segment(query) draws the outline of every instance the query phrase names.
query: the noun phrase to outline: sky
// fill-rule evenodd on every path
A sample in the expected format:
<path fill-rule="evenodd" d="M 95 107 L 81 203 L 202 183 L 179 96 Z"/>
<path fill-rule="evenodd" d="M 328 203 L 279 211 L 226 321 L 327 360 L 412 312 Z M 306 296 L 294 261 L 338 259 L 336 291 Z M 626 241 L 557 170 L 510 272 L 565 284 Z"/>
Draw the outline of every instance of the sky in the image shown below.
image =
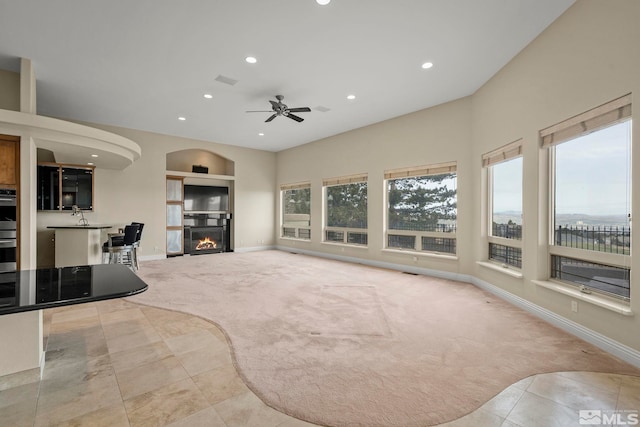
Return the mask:
<path fill-rule="evenodd" d="M 560 144 L 556 146 L 556 214 L 613 215 L 627 215 L 630 211 L 630 179 L 631 122 L 627 121 Z M 522 212 L 522 157 L 501 163 L 493 167 L 494 183 L 494 212 L 498 213 L 507 211 Z"/>

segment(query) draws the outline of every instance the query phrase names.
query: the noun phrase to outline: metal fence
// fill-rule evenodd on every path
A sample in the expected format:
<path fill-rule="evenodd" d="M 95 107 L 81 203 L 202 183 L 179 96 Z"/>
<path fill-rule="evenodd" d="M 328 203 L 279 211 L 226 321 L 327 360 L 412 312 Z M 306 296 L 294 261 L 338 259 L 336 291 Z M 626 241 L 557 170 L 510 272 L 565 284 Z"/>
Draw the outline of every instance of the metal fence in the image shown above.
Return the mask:
<path fill-rule="evenodd" d="M 565 226 L 556 226 L 554 240 L 556 245 L 589 250 L 630 255 L 631 238 L 630 227 L 610 226 Z"/>

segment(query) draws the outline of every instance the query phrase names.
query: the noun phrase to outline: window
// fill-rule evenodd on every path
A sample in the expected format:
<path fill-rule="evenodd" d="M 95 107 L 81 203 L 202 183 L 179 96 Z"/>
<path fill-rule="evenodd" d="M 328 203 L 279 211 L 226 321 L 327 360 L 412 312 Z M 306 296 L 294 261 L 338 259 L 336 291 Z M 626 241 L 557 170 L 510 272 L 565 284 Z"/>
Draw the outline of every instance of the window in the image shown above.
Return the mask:
<path fill-rule="evenodd" d="M 488 236 L 488 260 L 507 266 L 518 268 L 522 268 L 522 180 L 523 172 L 522 149 L 522 141 L 519 140 L 486 154 L 482 156 L 483 166 L 487 169 L 488 187 L 489 229 Z"/>
<path fill-rule="evenodd" d="M 325 197 L 325 225 L 324 242 L 330 242 L 366 246 L 368 242 L 367 221 L 367 175 L 355 175 L 347 177 L 326 180 L 323 182 Z"/>
<path fill-rule="evenodd" d="M 552 226 L 549 249 L 550 255 L 550 277 L 577 286 L 585 293 L 596 292 L 628 300 L 630 296 L 631 235 L 630 231 L 631 179 L 631 96 L 627 96 L 618 99 L 547 129 L 541 131 L 543 147 L 549 147 L 551 170 L 551 220 Z"/>
<path fill-rule="evenodd" d="M 387 192 L 386 248 L 449 254 L 456 254 L 457 183 L 456 163 L 444 164 L 386 171 L 385 175 Z"/>
<path fill-rule="evenodd" d="M 281 186 L 281 209 L 282 215 L 281 236 L 284 237 L 310 240 L 310 210 L 311 194 L 310 183 L 301 183 Z"/>

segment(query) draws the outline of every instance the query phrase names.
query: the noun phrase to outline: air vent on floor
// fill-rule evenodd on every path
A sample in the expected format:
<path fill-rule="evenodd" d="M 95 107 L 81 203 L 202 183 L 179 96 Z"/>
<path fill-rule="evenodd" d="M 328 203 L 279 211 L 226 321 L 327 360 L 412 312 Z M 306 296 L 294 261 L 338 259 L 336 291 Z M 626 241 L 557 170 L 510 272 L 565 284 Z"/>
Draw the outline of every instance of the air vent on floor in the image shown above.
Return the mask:
<path fill-rule="evenodd" d="M 232 78 L 221 75 L 219 75 L 214 79 L 217 81 L 232 86 L 239 82 L 236 80 Z"/>

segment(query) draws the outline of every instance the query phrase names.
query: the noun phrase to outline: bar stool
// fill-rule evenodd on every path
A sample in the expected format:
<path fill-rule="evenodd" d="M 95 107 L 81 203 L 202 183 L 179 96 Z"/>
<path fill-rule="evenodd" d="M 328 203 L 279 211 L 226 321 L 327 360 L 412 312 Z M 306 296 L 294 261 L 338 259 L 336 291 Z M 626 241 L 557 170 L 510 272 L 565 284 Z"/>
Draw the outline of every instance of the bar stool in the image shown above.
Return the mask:
<path fill-rule="evenodd" d="M 138 236 L 139 225 L 127 225 L 124 229 L 124 234 L 120 240 L 117 235 L 109 238 L 108 242 L 103 247 L 103 253 L 108 254 L 108 263 L 112 264 L 117 263 L 127 265 L 134 271 L 138 269 L 137 257 L 135 247 L 134 245 Z"/>

